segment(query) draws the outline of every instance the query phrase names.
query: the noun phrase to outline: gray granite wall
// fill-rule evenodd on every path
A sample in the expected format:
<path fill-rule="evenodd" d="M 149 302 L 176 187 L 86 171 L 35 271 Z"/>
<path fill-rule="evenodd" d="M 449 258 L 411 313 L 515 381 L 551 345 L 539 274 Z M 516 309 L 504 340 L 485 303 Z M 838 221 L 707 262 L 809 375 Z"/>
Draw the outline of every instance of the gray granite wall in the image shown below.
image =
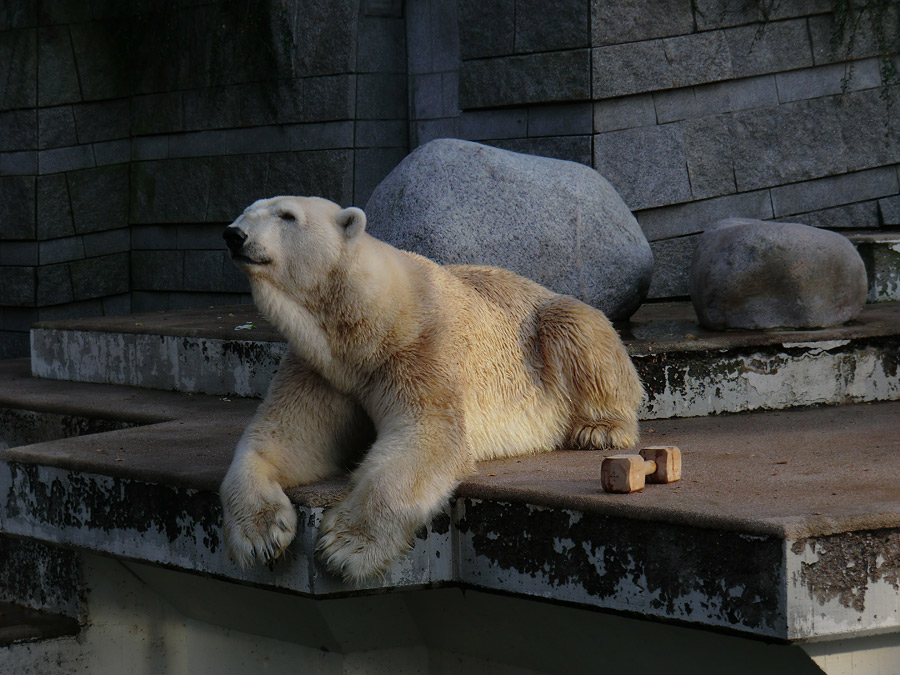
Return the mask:
<path fill-rule="evenodd" d="M 38 319 L 248 302 L 248 287 L 225 259 L 218 231 L 253 199 L 278 193 L 321 194 L 345 204 L 363 205 L 375 186 L 410 149 L 436 137 L 457 137 L 593 165 L 618 189 L 647 233 L 658 260 L 651 298 L 685 296 L 687 265 L 696 235 L 718 218 L 730 216 L 793 220 L 841 230 L 898 226 L 898 105 L 900 88 L 884 86 L 870 25 L 857 32 L 851 73 L 842 48 L 831 50 L 831 0 L 779 2 L 763 26 L 756 0 L 561 0 L 550 3 L 527 0 L 159 0 L 155 2 L 6 0 L 0 9 L 0 358 L 27 354 L 29 325 Z M 889 24 L 892 58 L 897 59 L 896 24 Z"/>
<path fill-rule="evenodd" d="M 697 234 L 718 219 L 733 216 L 796 221 L 841 230 L 897 226 L 900 116 L 897 104 L 900 88 L 883 82 L 872 26 L 864 20 L 854 35 L 853 62 L 846 62 L 846 45 L 832 46 L 832 0 L 796 0 L 774 3 L 751 0 L 561 0 L 549 4 L 532 0 L 426 0 L 410 3 L 408 22 L 411 93 L 411 138 L 414 146 L 440 136 L 454 136 L 516 150 L 571 160 L 593 166 L 613 184 L 636 215 L 657 255 L 651 298 L 686 297 L 689 262 Z M 884 18 L 891 59 L 899 64 L 896 15 Z M 762 23 L 760 7 L 769 7 L 768 21 Z"/>
<path fill-rule="evenodd" d="M 401 3 L 353 0 L 255 1 L 165 0 L 142 2 L 55 0 L 8 0 L 0 4 L 0 238 L 0 358 L 27 354 L 29 324 L 42 319 L 200 306 L 249 301 L 248 287 L 224 256 L 220 229 L 256 198 L 283 193 L 322 195 L 346 204 L 363 204 L 374 186 L 408 152 L 405 23 Z"/>

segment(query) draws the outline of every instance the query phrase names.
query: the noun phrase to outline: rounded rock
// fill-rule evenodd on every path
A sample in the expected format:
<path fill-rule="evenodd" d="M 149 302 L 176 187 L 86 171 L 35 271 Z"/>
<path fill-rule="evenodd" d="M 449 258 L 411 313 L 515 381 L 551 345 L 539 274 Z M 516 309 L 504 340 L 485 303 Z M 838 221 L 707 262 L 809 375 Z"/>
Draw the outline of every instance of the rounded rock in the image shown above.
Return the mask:
<path fill-rule="evenodd" d="M 691 298 L 700 323 L 710 329 L 766 329 L 777 328 L 810 329 L 837 325 L 852 320 L 860 313 L 866 300 L 867 278 L 864 264 L 852 243 L 841 234 L 797 223 L 784 223 L 735 218 L 718 222 L 701 236 L 694 252 L 690 280 Z"/>
<path fill-rule="evenodd" d="M 577 163 L 517 153 L 462 140 L 440 139 L 427 143 L 408 155 L 376 188 L 365 207 L 371 234 L 401 249 L 415 252 L 442 264 L 474 264 L 504 267 L 538 282 L 556 292 L 570 295 L 603 311 L 611 320 L 626 320 L 644 300 L 649 289 L 653 263 L 652 251 L 637 221 L 613 187 L 593 169 Z"/>

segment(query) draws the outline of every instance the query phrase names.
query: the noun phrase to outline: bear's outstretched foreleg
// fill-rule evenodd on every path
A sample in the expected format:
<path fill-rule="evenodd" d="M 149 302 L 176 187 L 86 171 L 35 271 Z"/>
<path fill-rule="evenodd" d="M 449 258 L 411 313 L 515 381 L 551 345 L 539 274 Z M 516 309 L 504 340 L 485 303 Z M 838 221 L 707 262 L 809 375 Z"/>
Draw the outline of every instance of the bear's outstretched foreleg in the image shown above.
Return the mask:
<path fill-rule="evenodd" d="M 418 416 L 414 419 L 379 429 L 378 439 L 353 475 L 351 492 L 343 501 L 325 513 L 320 530 L 318 552 L 329 571 L 354 584 L 383 574 L 389 566 L 411 547 L 416 530 L 429 522 L 444 505 L 458 483 L 475 466 L 466 448 L 462 427 L 456 416 L 446 411 L 438 411 Z"/>
<path fill-rule="evenodd" d="M 238 443 L 233 460 L 220 489 L 222 503 L 226 551 L 232 560 L 245 567 L 257 561 L 268 562 L 279 556 L 295 536 L 297 519 L 295 509 L 284 492 L 284 487 L 314 482 L 340 473 L 366 447 L 372 436 L 371 424 L 358 404 L 334 389 L 322 378 L 306 367 L 289 351 L 282 362 L 264 401 Z"/>

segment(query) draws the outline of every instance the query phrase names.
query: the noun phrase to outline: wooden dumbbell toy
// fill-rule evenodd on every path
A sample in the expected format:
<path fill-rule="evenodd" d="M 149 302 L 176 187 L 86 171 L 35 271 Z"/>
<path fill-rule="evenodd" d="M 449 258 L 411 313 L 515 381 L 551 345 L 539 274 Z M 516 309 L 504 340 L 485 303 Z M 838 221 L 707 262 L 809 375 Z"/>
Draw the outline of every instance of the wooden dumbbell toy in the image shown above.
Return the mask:
<path fill-rule="evenodd" d="M 653 446 L 642 449 L 639 455 L 615 455 L 607 457 L 601 462 L 601 482 L 605 492 L 628 493 L 644 490 L 645 482 L 658 483 L 671 483 L 681 479 L 681 452 L 677 446 Z"/>

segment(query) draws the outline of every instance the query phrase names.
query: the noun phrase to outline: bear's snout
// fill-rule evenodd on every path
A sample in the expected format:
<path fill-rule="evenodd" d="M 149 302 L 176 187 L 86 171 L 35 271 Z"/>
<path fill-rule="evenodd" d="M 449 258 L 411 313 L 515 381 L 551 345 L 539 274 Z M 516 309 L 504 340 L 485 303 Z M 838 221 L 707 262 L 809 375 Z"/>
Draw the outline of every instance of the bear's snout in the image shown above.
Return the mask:
<path fill-rule="evenodd" d="M 249 236 L 244 231 L 237 227 L 233 226 L 229 226 L 224 231 L 222 236 L 225 241 L 228 248 L 233 256 L 239 254 Z"/>

